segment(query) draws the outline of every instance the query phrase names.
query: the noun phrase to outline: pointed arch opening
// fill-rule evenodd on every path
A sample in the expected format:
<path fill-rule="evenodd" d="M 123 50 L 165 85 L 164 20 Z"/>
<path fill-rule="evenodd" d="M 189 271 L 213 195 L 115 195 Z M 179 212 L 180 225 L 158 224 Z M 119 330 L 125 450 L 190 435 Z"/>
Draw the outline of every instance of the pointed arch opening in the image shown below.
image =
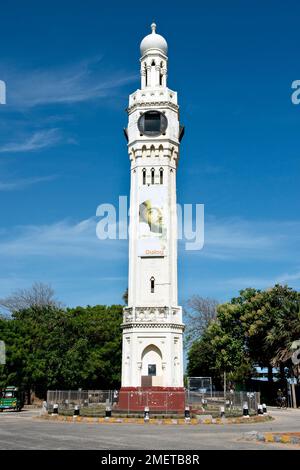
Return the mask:
<path fill-rule="evenodd" d="M 150 344 L 144 349 L 141 356 L 142 368 L 142 376 L 162 376 L 162 354 L 160 349 L 154 344 Z"/>
<path fill-rule="evenodd" d="M 160 63 L 159 78 L 159 85 L 162 86 L 163 84 L 163 64 L 164 66 L 163 62 Z"/>
<path fill-rule="evenodd" d="M 164 146 L 160 145 L 158 151 L 159 149 L 159 156 L 162 157 L 163 157 L 163 147 Z"/>
<path fill-rule="evenodd" d="M 163 175 L 164 171 L 163 168 L 160 168 L 159 172 L 160 182 L 161 186 L 163 183 Z"/>
<path fill-rule="evenodd" d="M 151 170 L 151 184 L 155 184 L 155 170 L 153 167 Z"/>

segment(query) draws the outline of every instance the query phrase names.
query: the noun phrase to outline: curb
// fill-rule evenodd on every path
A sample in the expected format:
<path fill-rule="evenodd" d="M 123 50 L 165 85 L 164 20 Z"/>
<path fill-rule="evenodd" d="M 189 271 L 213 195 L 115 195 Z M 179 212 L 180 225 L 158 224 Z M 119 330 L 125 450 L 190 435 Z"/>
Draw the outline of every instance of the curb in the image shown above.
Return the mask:
<path fill-rule="evenodd" d="M 143 418 L 120 418 L 112 417 L 108 418 L 100 417 L 101 418 L 93 417 L 76 416 L 50 415 L 45 414 L 38 417 L 35 419 L 41 419 L 51 421 L 55 421 L 71 423 L 100 424 L 141 424 L 164 425 L 197 425 L 202 424 L 207 425 L 246 424 L 256 422 L 263 422 L 272 418 L 268 417 L 258 416 L 245 420 L 244 418 L 207 418 L 209 417 L 201 418 L 191 418 L 188 422 L 183 418 L 174 419 L 170 418 L 150 418 L 146 424 Z"/>
<path fill-rule="evenodd" d="M 248 440 L 255 440 L 260 442 L 271 443 L 293 444 L 300 445 L 300 433 L 294 434 L 296 433 L 280 433 L 266 432 L 264 433 L 253 431 L 244 434 L 245 439 Z"/>

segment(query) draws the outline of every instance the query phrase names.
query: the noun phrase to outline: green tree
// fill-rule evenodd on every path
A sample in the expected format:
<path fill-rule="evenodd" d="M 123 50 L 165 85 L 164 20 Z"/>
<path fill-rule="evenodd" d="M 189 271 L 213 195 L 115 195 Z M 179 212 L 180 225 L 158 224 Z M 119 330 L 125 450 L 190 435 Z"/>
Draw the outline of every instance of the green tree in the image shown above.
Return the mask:
<path fill-rule="evenodd" d="M 211 376 L 215 385 L 219 389 L 223 387 L 223 383 L 224 371 L 228 374 L 228 378 L 233 381 L 240 379 L 241 369 L 245 373 L 249 374 L 251 370 L 251 365 L 244 350 L 242 336 L 238 328 L 232 329 L 230 326 L 231 323 L 228 317 L 224 322 L 224 312 L 220 306 L 218 309 L 217 319 L 209 324 L 199 340 L 194 342 L 188 353 L 188 374 L 191 376 Z"/>
<path fill-rule="evenodd" d="M 268 377 L 270 382 L 272 382 L 272 367 L 275 365 L 280 367 L 282 381 L 284 378 L 284 367 L 289 365 L 286 361 L 291 357 L 290 348 L 293 341 L 300 338 L 299 315 L 300 296 L 298 292 L 286 286 L 276 285 L 274 287 L 263 291 L 252 289 L 247 289 L 240 292 L 240 296 L 232 300 L 232 304 L 236 305 L 240 311 L 240 316 L 245 337 L 245 345 L 253 361 L 259 365 L 268 367 Z"/>
<path fill-rule="evenodd" d="M 287 366 L 292 372 L 292 364 L 290 359 L 293 352 L 292 343 L 300 339 L 300 293 L 286 286 L 275 285 L 273 288 L 262 291 L 251 288 L 240 291 L 240 295 L 229 302 L 218 306 L 216 320 L 208 326 L 200 339 L 194 343 L 189 353 L 189 373 L 204 370 L 217 377 L 226 371 L 233 380 L 240 380 L 252 376 L 254 364 L 264 367 L 268 367 L 268 374 L 269 382 L 272 382 L 272 368 L 275 364 L 280 368 L 282 381 L 284 381 L 285 370 Z"/>
<path fill-rule="evenodd" d="M 105 306 L 81 307 L 66 310 L 50 306 L 34 307 L 16 312 L 8 319 L 1 319 L 0 324 L 1 339 L 5 340 L 7 351 L 7 364 L 0 369 L 0 386 L 14 384 L 28 391 L 33 391 L 39 396 L 44 397 L 47 389 L 90 388 L 104 389 L 118 387 L 120 383 L 121 353 L 121 336 L 122 306 L 114 305 L 110 307 Z"/>

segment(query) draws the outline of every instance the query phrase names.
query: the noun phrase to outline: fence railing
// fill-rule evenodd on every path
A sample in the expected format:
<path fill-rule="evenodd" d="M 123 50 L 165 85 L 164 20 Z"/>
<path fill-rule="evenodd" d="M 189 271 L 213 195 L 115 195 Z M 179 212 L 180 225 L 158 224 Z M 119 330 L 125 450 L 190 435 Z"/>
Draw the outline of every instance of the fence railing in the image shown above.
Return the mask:
<path fill-rule="evenodd" d="M 52 391 L 47 391 L 47 405 L 49 410 L 51 410 L 54 404 L 58 404 L 59 410 L 70 410 L 74 409 L 76 405 L 82 408 L 99 408 L 99 410 L 104 409 L 108 405 L 112 406 L 116 402 L 118 395 L 117 391 L 111 390 L 77 390 L 56 390 Z"/>
<path fill-rule="evenodd" d="M 159 413 L 172 414 L 176 408 L 182 410 L 184 406 L 188 406 L 196 413 L 201 414 L 211 414 L 214 416 L 219 416 L 221 407 L 224 407 L 225 415 L 229 416 L 238 415 L 242 415 L 245 403 L 248 405 L 249 413 L 256 414 L 260 400 L 260 392 L 254 392 L 214 392 L 204 393 L 187 390 L 185 393 L 173 391 L 123 391 L 119 394 L 118 390 L 80 390 L 76 391 L 72 390 L 56 390 L 47 392 L 47 407 L 50 412 L 53 410 L 53 405 L 57 403 L 59 412 L 63 412 L 67 413 L 74 409 L 76 405 L 80 407 L 82 412 L 88 415 L 100 415 L 104 414 L 107 407 L 110 406 L 113 412 L 130 414 L 142 412 L 146 406 L 153 413 Z"/>
<path fill-rule="evenodd" d="M 225 414 L 229 415 L 242 414 L 244 405 L 247 404 L 250 413 L 256 413 L 260 402 L 260 392 L 225 392 L 227 393 L 214 391 L 207 393 L 203 393 L 190 391 L 186 391 L 186 404 L 190 406 L 193 409 L 198 409 L 201 411 L 205 411 L 211 414 L 215 414 L 219 412 L 220 408 L 224 407 Z"/>

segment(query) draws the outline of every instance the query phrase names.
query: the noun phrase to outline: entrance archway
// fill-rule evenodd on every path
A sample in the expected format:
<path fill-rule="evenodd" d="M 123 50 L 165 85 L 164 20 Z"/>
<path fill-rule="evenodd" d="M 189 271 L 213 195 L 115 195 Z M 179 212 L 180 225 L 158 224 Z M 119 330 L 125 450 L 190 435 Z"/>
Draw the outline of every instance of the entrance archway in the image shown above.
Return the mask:
<path fill-rule="evenodd" d="M 142 376 L 162 376 L 162 355 L 160 350 L 156 345 L 151 344 L 146 347 L 143 351 L 142 356 Z"/>

